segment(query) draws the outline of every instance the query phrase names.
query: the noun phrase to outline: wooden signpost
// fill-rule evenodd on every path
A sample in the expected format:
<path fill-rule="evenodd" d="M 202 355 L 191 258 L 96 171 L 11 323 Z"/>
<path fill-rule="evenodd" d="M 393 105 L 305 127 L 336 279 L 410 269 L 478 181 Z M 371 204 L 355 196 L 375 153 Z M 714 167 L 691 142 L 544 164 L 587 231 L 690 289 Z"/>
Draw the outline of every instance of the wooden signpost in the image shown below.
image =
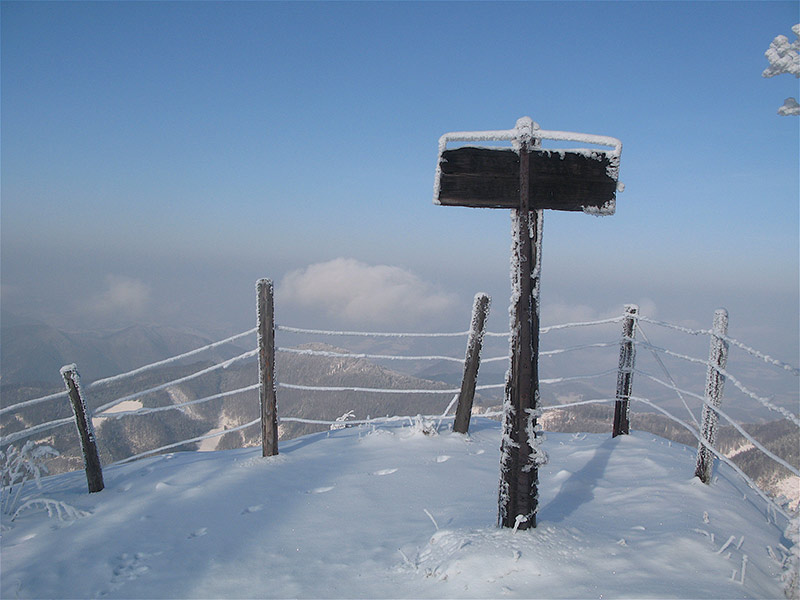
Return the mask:
<path fill-rule="evenodd" d="M 544 131 L 528 117 L 523 117 L 512 130 L 450 133 L 440 137 L 434 201 L 440 205 L 511 209 L 513 222 L 512 279 L 511 367 L 507 379 L 505 392 L 498 522 L 505 527 L 524 529 L 535 527 L 538 504 L 538 467 L 546 462 L 546 455 L 538 438 L 539 396 L 538 360 L 539 326 L 539 290 L 542 218 L 544 209 L 581 211 L 597 215 L 614 214 L 616 192 L 622 189 L 617 179 L 621 144 L 616 138 L 556 131 Z M 573 150 L 548 150 L 541 147 L 542 139 L 606 146 L 614 150 L 577 149 Z M 450 142 L 486 142 L 490 141 L 512 142 L 510 149 L 468 146 L 446 149 Z"/>

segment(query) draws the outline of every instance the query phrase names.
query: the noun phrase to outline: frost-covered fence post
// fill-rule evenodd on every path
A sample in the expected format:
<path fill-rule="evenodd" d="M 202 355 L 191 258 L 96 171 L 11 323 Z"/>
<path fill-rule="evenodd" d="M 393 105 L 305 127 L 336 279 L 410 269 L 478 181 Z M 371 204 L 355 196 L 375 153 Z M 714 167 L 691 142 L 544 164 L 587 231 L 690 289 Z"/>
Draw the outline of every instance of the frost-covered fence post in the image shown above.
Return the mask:
<path fill-rule="evenodd" d="M 638 312 L 638 305 L 628 303 L 625 307 L 625 314 L 620 345 L 619 364 L 617 378 L 616 398 L 612 437 L 629 433 L 629 399 L 631 395 L 635 355 L 634 337 Z"/>
<path fill-rule="evenodd" d="M 482 292 L 475 296 L 472 313 L 471 326 L 465 358 L 465 363 L 460 393 L 459 395 L 453 431 L 464 434 L 468 433 L 480 361 L 480 356 L 485 329 L 485 323 L 490 307 L 490 297 Z"/>
<path fill-rule="evenodd" d="M 260 279 L 257 283 L 257 310 L 259 361 L 259 391 L 261 414 L 262 438 L 262 457 L 278 455 L 277 403 L 274 379 L 275 359 L 274 328 L 274 297 L 273 282 L 268 279 Z"/>
<path fill-rule="evenodd" d="M 538 502 L 538 469 L 547 459 L 539 436 L 538 347 L 539 325 L 539 283 L 541 268 L 541 228 L 544 209 L 579 211 L 596 215 L 614 214 L 616 192 L 622 189 L 618 176 L 621 142 L 614 138 L 558 131 L 544 131 L 527 116 L 517 120 L 514 130 L 446 133 L 439 139 L 439 155 L 434 191 L 434 202 L 439 205 L 512 209 L 512 236 L 511 365 L 506 385 L 501 456 L 498 513 L 498 524 L 515 530 L 535 527 Z M 486 141 L 511 141 L 512 148 L 464 146 L 448 150 L 447 142 Z M 545 150 L 540 146 L 543 139 L 579 142 L 583 147 L 573 150 Z M 585 149 L 586 144 L 610 146 L 613 151 Z"/>
<path fill-rule="evenodd" d="M 72 364 L 61 368 L 60 372 L 65 383 L 74 413 L 76 424 L 80 438 L 89 493 L 99 492 L 104 489 L 104 484 L 101 465 L 97 447 L 95 434 L 92 422 L 87 413 L 85 401 L 81 393 L 80 380 L 76 365 Z"/>
<path fill-rule="evenodd" d="M 728 345 L 724 338 L 727 334 L 728 322 L 728 314 L 726 309 L 722 308 L 715 310 L 712 334 L 710 342 L 709 361 L 706 378 L 705 397 L 701 434 L 707 445 L 701 442 L 698 447 L 695 475 L 705 483 L 710 483 L 714 456 L 711 449 L 714 445 L 718 415 L 714 409 L 721 406 L 725 378 L 720 371 L 725 369 L 727 361 Z"/>

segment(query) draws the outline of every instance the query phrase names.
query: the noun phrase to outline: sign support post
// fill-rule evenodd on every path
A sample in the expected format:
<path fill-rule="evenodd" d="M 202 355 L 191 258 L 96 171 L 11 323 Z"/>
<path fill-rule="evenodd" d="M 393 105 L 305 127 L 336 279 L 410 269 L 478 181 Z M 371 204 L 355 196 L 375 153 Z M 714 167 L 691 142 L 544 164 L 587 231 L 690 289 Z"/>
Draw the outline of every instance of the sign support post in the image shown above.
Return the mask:
<path fill-rule="evenodd" d="M 505 394 L 498 510 L 498 525 L 521 530 L 535 527 L 538 506 L 538 468 L 547 461 L 537 420 L 541 413 L 539 406 L 538 349 L 539 343 L 539 287 L 541 268 L 541 234 L 544 209 L 582 211 L 597 215 L 613 214 L 615 208 L 618 172 L 621 143 L 614 138 L 557 131 L 543 131 L 529 117 L 520 118 L 513 130 L 445 134 L 439 141 L 439 162 L 436 175 L 434 202 L 440 205 L 511 209 L 513 222 L 512 281 L 511 364 L 507 378 Z M 541 139 L 547 139 L 610 146 L 614 150 L 542 150 Z M 494 148 L 467 146 L 447 150 L 447 142 L 509 140 L 513 148 Z"/>

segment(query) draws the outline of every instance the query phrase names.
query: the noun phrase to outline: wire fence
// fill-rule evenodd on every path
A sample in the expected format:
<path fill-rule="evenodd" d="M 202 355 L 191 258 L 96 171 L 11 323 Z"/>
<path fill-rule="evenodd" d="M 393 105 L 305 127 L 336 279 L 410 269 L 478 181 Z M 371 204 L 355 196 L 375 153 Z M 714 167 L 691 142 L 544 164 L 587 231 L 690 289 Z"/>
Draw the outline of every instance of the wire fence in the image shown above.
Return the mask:
<path fill-rule="evenodd" d="M 641 366 L 641 360 L 630 370 L 639 382 L 646 382 L 677 398 L 689 416 L 688 422 L 667 409 L 665 397 L 657 398 L 651 393 L 631 395 L 630 400 L 661 414 L 687 431 L 720 460 L 730 465 L 780 513 L 789 516 L 784 509 L 760 490 L 753 480 L 702 436 L 700 420 L 689 404 L 712 411 L 737 431 L 748 443 L 794 476 L 800 477 L 798 468 L 768 448 L 711 400 L 706 393 L 700 393 L 678 383 L 672 373 L 684 373 L 675 363 L 682 363 L 715 372 L 735 387 L 743 398 L 748 398 L 764 409 L 800 428 L 800 417 L 774 401 L 771 396 L 751 389 L 727 368 L 708 360 L 651 343 L 642 326 L 699 338 L 717 338 L 759 363 L 796 378 L 800 369 L 757 350 L 738 340 L 710 329 L 692 329 L 637 314 L 634 333 L 600 341 L 548 348 L 539 352 L 540 360 L 556 359 L 565 355 L 620 347 L 625 341 L 650 354 L 661 375 L 656 376 Z M 143 406 L 143 400 L 165 390 L 173 390 L 207 375 L 224 371 L 236 364 L 258 359 L 259 351 L 257 347 L 159 384 L 121 395 L 94 408 L 89 416 L 95 422 L 185 410 L 210 402 L 255 393 L 261 384 L 255 383 L 192 399 L 188 398 L 159 406 Z M 301 359 L 312 357 L 329 359 L 464 364 L 466 359 L 448 354 L 390 354 L 379 352 L 357 352 L 303 347 L 277 346 L 276 353 Z M 280 390 L 330 394 L 345 392 L 382 395 L 435 395 L 452 396 L 460 393 L 461 388 L 441 387 L 388 388 L 359 385 L 311 385 L 303 382 L 293 383 L 277 380 L 274 385 Z M 258 331 L 251 329 L 190 351 L 110 377 L 95 380 L 86 389 L 95 392 L 162 368 L 182 364 L 188 359 L 241 341 Z M 298 335 L 401 339 L 466 338 L 471 331 L 436 333 L 402 333 L 308 329 L 276 325 L 275 330 L 287 335 Z M 418 415 L 400 415 L 357 419 L 351 414 L 334 419 L 320 419 L 294 415 L 281 415 L 278 422 L 331 427 L 394 423 L 414 420 Z M 139 452 L 115 461 L 123 463 L 255 427 L 261 418 L 238 423 Z M 24 439 L 41 438 L 43 434 L 75 422 L 72 416 L 29 425 L 0 437 L 2 447 Z M 572 360 L 570 374 L 540 378 L 541 386 L 556 386 L 569 382 L 601 380 L 619 375 L 619 366 L 590 373 L 573 373 L 583 361 Z M 23 401 L 0 409 L 0 415 L 10 416 L 45 402 L 63 403 L 68 396 L 66 391 Z M 626 316 L 559 324 L 539 329 L 542 335 L 579 328 L 619 324 Z M 619 397 L 599 393 L 596 398 L 561 401 L 543 407 L 543 411 L 619 402 Z M 454 396 L 444 410 L 424 417 L 440 422 L 454 419 L 451 409 L 456 401 Z M 505 390 L 506 382 L 502 376 L 500 381 L 484 382 L 474 387 L 478 391 Z M 481 365 L 508 362 L 508 352 L 480 359 Z M 503 413 L 495 407 L 489 406 L 475 412 L 481 416 L 498 417 Z M 509 339 L 509 332 L 483 332 L 485 338 Z M 666 363 L 672 360 L 672 372 Z"/>

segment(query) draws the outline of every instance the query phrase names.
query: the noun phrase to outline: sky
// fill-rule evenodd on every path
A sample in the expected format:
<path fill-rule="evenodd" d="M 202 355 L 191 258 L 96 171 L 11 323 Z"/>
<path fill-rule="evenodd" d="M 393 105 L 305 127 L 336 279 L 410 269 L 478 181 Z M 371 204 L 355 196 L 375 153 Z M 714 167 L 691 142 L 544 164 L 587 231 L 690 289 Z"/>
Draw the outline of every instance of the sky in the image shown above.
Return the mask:
<path fill-rule="evenodd" d="M 762 79 L 769 43 L 799 21 L 797 2 L 141 2 L 2 2 L 2 107 L 1 296 L 4 324 L 35 318 L 65 329 L 118 328 L 134 323 L 190 327 L 214 337 L 246 330 L 255 324 L 255 280 L 266 276 L 277 283 L 276 318 L 281 324 L 310 327 L 398 330 L 464 330 L 474 293 L 485 290 L 494 300 L 490 330 L 508 326 L 510 219 L 508 211 L 435 206 L 432 201 L 438 138 L 449 131 L 511 129 L 519 117 L 530 116 L 543 128 L 613 136 L 623 142 L 617 212 L 607 217 L 548 211 L 543 220 L 542 323 L 620 314 L 625 303 L 636 302 L 652 317 L 709 328 L 717 306 L 729 308 L 731 334 L 795 364 L 798 360 L 799 119 L 776 114 L 786 97 L 798 95 L 798 82 L 788 74 Z"/>

